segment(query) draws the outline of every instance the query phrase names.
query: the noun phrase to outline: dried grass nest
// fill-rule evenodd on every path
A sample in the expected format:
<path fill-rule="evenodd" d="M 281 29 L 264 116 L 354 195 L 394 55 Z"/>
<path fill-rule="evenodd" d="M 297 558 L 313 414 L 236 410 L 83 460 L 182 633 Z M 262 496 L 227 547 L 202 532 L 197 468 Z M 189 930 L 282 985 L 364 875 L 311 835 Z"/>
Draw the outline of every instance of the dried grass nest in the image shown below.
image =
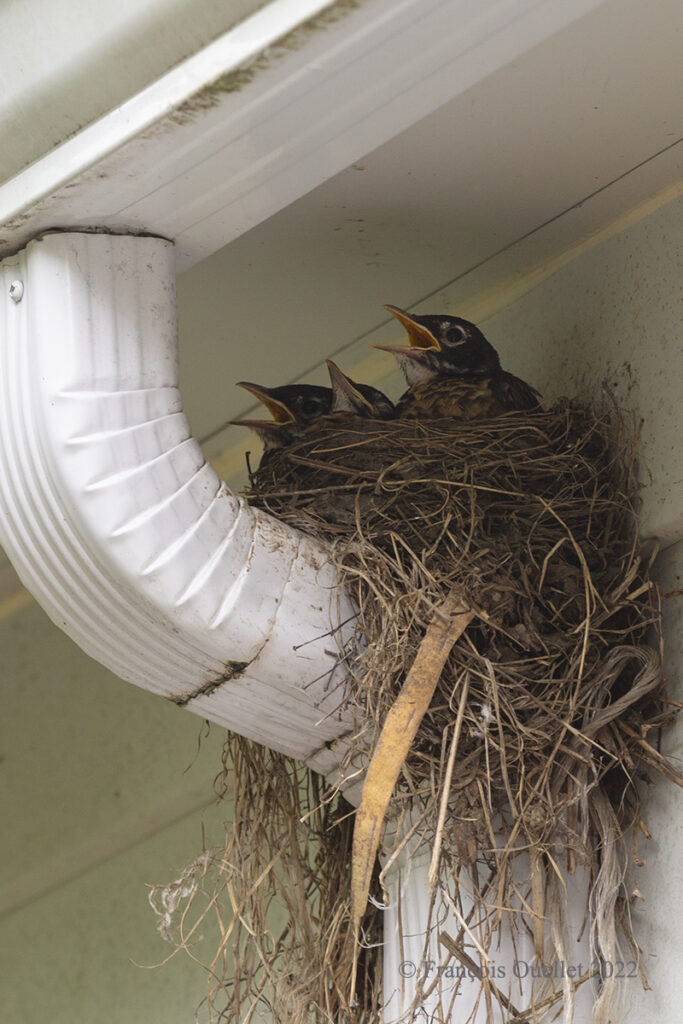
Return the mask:
<path fill-rule="evenodd" d="M 344 652 L 360 727 L 351 744 L 350 762 L 370 753 L 436 611 L 454 593 L 476 614 L 452 650 L 393 794 L 391 815 L 411 814 L 423 842 L 440 843 L 439 884 L 456 900 L 460 877 L 487 879 L 474 892 L 492 949 L 501 906 L 510 897 L 512 857 L 529 850 L 548 902 L 559 889 L 555 879 L 579 863 L 591 865 L 595 956 L 613 957 L 621 941 L 637 961 L 623 878 L 631 855 L 620 839 L 632 824 L 641 824 L 639 784 L 658 772 L 680 784 L 681 776 L 657 750 L 657 731 L 672 720 L 674 703 L 666 698 L 661 656 L 660 599 L 649 573 L 654 550 L 639 543 L 636 516 L 635 431 L 613 405 L 606 413 L 564 400 L 546 411 L 514 412 L 488 421 L 372 422 L 334 416 L 285 451 L 273 452 L 252 477 L 248 499 L 280 519 L 329 542 L 343 579 L 360 607 L 356 636 Z M 237 792 L 249 793 L 249 803 L 238 808 L 218 864 L 217 887 L 230 881 L 235 944 L 247 973 L 221 985 L 217 961 L 212 966 L 215 1019 L 241 1021 L 249 1005 L 265 1004 L 281 1021 L 381 1021 L 377 915 L 368 914 L 356 1005 L 349 1004 L 349 981 L 354 953 L 349 917 L 350 809 L 300 766 L 233 737 L 229 742 Z M 265 905 L 298 884 L 284 931 L 246 952 Z M 466 683 L 467 693 L 449 792 L 447 828 L 436 830 L 458 705 Z M 618 992 L 607 980 L 598 993 L 597 1020 L 613 1012 Z M 449 938 L 455 959 L 480 961 L 462 933 Z M 554 950 L 550 928 L 528 921 L 547 957 Z M 566 988 L 553 997 L 571 1020 L 571 995 Z M 534 1020 L 532 1012 L 509 1008 L 510 1020 Z M 419 1019 L 419 997 L 408 1020 Z M 382 898 L 376 877 L 372 894 Z"/>

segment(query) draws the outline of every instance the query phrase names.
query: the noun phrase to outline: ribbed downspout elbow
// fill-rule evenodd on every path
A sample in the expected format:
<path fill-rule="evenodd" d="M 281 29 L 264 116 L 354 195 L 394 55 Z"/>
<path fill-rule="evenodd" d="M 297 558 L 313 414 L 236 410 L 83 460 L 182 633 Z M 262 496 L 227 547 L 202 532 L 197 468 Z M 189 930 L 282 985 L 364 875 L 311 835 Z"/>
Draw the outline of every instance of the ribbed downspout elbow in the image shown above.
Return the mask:
<path fill-rule="evenodd" d="M 349 715 L 343 711 L 344 675 L 339 662 L 339 624 L 354 616 L 324 547 L 249 506 L 230 492 L 207 463 L 183 413 L 177 371 L 174 256 L 172 243 L 160 238 L 52 232 L 1 264 L 3 323 L 0 361 L 0 539 L 23 582 L 47 612 L 85 651 L 123 678 L 280 750 L 305 759 L 349 729 Z"/>

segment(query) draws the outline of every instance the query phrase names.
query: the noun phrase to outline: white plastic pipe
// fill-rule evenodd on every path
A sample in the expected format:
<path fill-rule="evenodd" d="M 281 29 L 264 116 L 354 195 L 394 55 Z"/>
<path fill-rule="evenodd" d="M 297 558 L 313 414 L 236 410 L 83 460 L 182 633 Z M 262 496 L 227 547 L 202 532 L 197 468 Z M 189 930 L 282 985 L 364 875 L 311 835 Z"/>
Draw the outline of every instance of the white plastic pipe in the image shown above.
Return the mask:
<path fill-rule="evenodd" d="M 322 547 L 233 496 L 205 460 L 182 411 L 177 372 L 173 244 L 160 238 L 72 232 L 47 234 L 0 264 L 0 539 L 21 578 L 52 619 L 88 653 L 123 678 L 184 705 L 195 712 L 296 757 L 309 758 L 351 727 L 348 714 L 342 711 L 345 673 L 339 668 L 339 623 L 353 618 L 353 610 Z"/>
<path fill-rule="evenodd" d="M 462 934 L 461 944 L 477 966 L 485 962 L 475 943 L 487 944 L 485 925 L 476 909 L 472 916 L 467 871 L 462 872 L 459 911 L 468 924 L 469 933 L 462 933 L 462 924 L 437 891 L 436 907 L 430 919 L 431 896 L 428 877 L 432 853 L 430 845 L 411 840 L 387 872 L 386 883 L 389 900 L 383 915 L 383 942 L 384 1024 L 398 1024 L 415 1012 L 415 1020 L 464 1024 L 506 1024 L 515 1014 L 492 994 L 489 1006 L 482 993 L 480 978 L 449 953 L 439 937 L 444 933 L 455 941 Z M 547 971 L 554 989 L 567 992 L 574 983 L 584 979 L 575 990 L 572 1024 L 591 1024 L 594 992 L 588 977 L 591 967 L 590 928 L 584 917 L 591 876 L 588 868 L 578 867 L 574 874 L 565 876 L 566 890 L 556 878 L 551 878 L 565 909 L 564 955 L 550 955 L 543 965 L 535 958 L 533 937 L 519 917 L 513 935 L 508 914 L 504 914 L 499 935 L 494 937 L 489 961 L 485 968 L 498 991 L 520 1013 L 529 1006 Z M 511 862 L 518 893 L 529 901 L 529 859 L 523 852 Z M 536 1024 L 565 1020 L 557 1002 L 534 1015 Z M 510 902 L 512 917 L 524 906 L 518 897 Z M 423 994 L 413 1005 L 420 986 Z M 546 924 L 546 936 L 551 932 L 550 920 Z M 489 896 L 495 904 L 495 892 Z"/>

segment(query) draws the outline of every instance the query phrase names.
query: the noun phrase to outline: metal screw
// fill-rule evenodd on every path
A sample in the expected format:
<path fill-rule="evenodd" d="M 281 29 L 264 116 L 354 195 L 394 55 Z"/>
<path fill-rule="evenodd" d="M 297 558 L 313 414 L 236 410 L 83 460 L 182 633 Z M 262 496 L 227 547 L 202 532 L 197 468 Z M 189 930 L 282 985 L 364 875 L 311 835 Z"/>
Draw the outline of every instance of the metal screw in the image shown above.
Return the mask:
<path fill-rule="evenodd" d="M 24 283 L 20 280 L 15 280 L 10 283 L 9 294 L 11 299 L 16 303 L 20 302 L 23 297 L 24 291 Z"/>

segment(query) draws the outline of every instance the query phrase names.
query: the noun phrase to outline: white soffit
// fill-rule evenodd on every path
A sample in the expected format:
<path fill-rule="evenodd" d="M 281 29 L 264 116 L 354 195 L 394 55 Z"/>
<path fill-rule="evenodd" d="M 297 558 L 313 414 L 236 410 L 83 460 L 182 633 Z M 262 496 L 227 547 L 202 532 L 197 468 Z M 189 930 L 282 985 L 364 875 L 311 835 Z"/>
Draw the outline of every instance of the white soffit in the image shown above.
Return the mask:
<path fill-rule="evenodd" d="M 203 259 L 478 82 L 603 2 L 594 0 L 487 0 L 344 0 L 331 4 L 313 0 L 275 0 L 119 107 L 42 158 L 0 188 L 0 256 L 11 253 L 44 229 L 97 227 L 123 231 L 149 231 L 175 239 L 180 271 Z"/>

